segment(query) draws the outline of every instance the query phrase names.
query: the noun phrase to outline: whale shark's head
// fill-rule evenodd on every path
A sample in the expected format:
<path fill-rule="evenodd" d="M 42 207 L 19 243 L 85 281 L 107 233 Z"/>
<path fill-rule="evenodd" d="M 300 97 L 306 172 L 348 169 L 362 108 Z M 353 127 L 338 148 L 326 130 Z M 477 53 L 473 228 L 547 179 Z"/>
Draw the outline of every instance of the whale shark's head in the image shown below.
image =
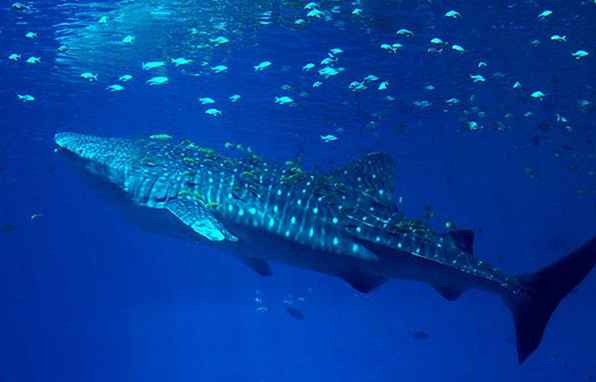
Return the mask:
<path fill-rule="evenodd" d="M 61 150 L 70 154 L 81 160 L 87 169 L 93 173 L 105 176 L 112 180 L 120 179 L 125 166 L 132 162 L 137 155 L 137 149 L 130 140 L 115 138 L 107 138 L 68 132 L 55 133 L 54 139 L 55 143 Z"/>
<path fill-rule="evenodd" d="M 99 153 L 108 151 L 108 143 L 109 139 L 88 135 L 67 132 L 55 133 L 54 140 L 58 147 L 68 152 L 69 152 L 82 159 L 87 159 L 92 160 L 96 158 Z"/>

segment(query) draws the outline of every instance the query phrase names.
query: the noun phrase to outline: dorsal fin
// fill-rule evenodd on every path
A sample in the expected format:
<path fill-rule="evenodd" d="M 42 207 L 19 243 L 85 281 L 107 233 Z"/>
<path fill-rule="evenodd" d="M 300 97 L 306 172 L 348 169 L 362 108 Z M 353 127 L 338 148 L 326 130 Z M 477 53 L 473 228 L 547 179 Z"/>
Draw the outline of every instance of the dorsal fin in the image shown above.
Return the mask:
<path fill-rule="evenodd" d="M 381 153 L 370 153 L 360 159 L 351 162 L 345 166 L 331 172 L 329 175 L 336 178 L 348 188 L 367 193 L 376 198 L 384 202 L 391 203 L 394 189 L 394 177 L 395 165 L 393 160 L 389 155 Z"/>
<path fill-rule="evenodd" d="M 473 254 L 474 246 L 474 232 L 471 230 L 453 230 L 448 233 L 449 237 L 453 240 L 454 244 L 461 250 L 471 255 Z"/>

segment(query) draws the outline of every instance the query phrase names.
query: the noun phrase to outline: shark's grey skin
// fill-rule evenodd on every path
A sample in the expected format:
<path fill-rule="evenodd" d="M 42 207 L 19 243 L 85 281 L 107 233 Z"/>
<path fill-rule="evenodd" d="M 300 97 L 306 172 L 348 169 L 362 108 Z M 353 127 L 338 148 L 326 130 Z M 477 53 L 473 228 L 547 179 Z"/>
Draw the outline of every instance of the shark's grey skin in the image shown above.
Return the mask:
<path fill-rule="evenodd" d="M 174 142 L 168 140 L 104 138 L 73 133 L 60 133 L 55 136 L 57 146 L 82 160 L 87 169 L 121 188 L 137 206 L 170 212 L 179 220 L 182 228 L 190 228 L 195 236 L 235 249 L 235 253 L 260 274 L 270 275 L 269 260 L 276 260 L 343 278 L 357 290 L 366 293 L 391 278 L 412 279 L 428 283 L 450 300 L 457 299 L 465 289 L 478 288 L 499 294 L 512 310 L 516 324 L 519 361 L 523 361 L 538 347 L 549 317 L 562 299 L 586 276 L 596 263 L 596 238 L 553 265 L 528 276 L 511 277 L 473 255 L 471 231 L 435 232 L 420 222 L 406 218 L 393 203 L 393 161 L 385 154 L 373 153 L 327 174 L 317 175 L 305 172 L 293 163 L 285 165 L 269 162 L 251 154 L 239 159 L 223 156 L 210 149 L 199 147 L 188 141 Z"/>

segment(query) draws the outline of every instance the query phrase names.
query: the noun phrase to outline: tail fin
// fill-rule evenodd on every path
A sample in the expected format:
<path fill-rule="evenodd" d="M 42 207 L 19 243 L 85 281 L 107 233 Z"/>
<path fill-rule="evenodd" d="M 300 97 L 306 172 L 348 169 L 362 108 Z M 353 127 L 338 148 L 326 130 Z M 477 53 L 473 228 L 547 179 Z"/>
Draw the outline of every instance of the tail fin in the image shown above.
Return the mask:
<path fill-rule="evenodd" d="M 544 331 L 551 315 L 562 300 L 583 280 L 596 264 L 596 236 L 560 260 L 534 273 L 518 277 L 522 285 L 520 293 L 510 296 L 508 301 L 514 316 L 517 341 L 518 361 L 522 363 L 536 350 L 542 339 Z"/>

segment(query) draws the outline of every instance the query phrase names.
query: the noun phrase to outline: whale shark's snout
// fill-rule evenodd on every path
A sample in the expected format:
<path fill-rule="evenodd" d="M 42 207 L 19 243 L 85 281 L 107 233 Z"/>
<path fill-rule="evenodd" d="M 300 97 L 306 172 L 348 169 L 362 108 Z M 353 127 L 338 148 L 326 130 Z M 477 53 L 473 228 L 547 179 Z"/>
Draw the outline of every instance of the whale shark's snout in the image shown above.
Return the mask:
<path fill-rule="evenodd" d="M 82 158 L 90 159 L 90 154 L 96 150 L 99 143 L 102 138 L 81 134 L 68 132 L 62 132 L 55 134 L 54 139 L 57 146 L 62 149 L 72 153 Z"/>

